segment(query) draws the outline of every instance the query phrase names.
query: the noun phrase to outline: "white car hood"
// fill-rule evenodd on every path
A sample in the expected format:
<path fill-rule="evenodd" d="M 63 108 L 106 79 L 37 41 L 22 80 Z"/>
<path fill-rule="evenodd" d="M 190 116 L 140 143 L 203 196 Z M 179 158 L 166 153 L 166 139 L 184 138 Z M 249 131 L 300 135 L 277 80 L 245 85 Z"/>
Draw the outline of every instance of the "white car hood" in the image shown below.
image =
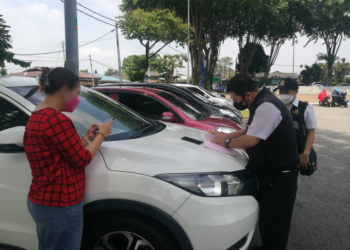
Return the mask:
<path fill-rule="evenodd" d="M 224 153 L 205 148 L 203 144 L 199 145 L 180 139 L 185 136 L 198 140 L 202 140 L 201 135 L 206 132 L 183 126 L 166 123 L 166 128 L 162 131 L 156 134 L 136 139 L 120 141 L 108 141 L 103 143 L 101 150 L 106 162 L 108 168 L 113 171 L 131 172 L 151 176 L 168 173 L 188 173 L 211 172 L 230 172 L 244 169 L 247 163 L 247 159 L 243 151 L 239 150 L 235 157 Z"/>

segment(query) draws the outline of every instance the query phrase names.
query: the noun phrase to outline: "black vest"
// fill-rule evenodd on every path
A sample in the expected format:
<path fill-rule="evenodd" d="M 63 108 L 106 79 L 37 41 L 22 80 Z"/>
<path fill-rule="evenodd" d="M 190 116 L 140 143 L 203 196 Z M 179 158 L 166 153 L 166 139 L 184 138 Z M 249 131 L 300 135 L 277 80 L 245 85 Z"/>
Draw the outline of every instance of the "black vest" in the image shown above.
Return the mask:
<path fill-rule="evenodd" d="M 292 104 L 293 105 L 291 111 L 292 117 L 294 121 L 296 137 L 297 148 L 298 152 L 299 155 L 303 153 L 305 148 L 307 132 L 306 134 L 306 128 L 304 115 L 307 107 L 308 103 L 299 101 L 298 107 L 296 107 Z"/>
<path fill-rule="evenodd" d="M 282 120 L 278 126 L 266 140 L 261 140 L 256 146 L 246 149 L 249 156 L 249 161 L 246 168 L 256 173 L 264 172 L 272 170 L 287 169 L 293 169 L 297 167 L 297 163 L 299 159 L 297 151 L 296 142 L 295 130 L 292 117 L 290 112 L 284 104 L 272 93 L 267 88 L 262 88 L 256 97 L 249 109 L 250 115 L 247 125 L 246 130 L 249 131 L 249 125 L 252 123 L 256 109 L 264 102 L 268 102 L 276 106 L 282 114 Z M 260 125 L 264 127 L 264 124 Z"/>

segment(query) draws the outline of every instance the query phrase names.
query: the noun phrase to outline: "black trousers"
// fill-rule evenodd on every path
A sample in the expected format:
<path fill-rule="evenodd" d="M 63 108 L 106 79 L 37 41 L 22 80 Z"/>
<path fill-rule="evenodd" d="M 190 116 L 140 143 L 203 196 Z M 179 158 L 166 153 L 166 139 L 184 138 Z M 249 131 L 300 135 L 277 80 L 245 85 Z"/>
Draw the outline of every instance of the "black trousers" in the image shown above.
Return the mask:
<path fill-rule="evenodd" d="M 332 104 L 331 102 L 332 106 L 335 106 L 335 101 L 336 103 L 339 97 L 333 96 L 332 97 Z"/>
<path fill-rule="evenodd" d="M 260 207 L 260 212 L 259 227 L 264 249 L 269 250 L 285 250 L 287 246 L 292 216 L 296 195 L 297 186 L 298 168 L 289 172 L 278 171 L 259 175 L 258 177 L 260 186 L 259 188 L 258 199 Z"/>

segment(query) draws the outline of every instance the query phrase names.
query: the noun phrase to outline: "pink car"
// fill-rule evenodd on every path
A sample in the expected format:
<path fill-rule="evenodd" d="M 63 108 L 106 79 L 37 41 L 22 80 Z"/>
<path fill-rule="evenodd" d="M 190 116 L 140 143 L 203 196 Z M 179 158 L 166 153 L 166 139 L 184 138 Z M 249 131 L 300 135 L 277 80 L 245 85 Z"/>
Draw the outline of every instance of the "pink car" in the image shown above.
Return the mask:
<path fill-rule="evenodd" d="M 157 89 L 150 88 L 120 87 L 96 87 L 95 90 L 107 95 L 131 109 L 143 116 L 150 119 L 179 124 L 206 131 L 211 129 L 215 129 L 221 132 L 228 133 L 241 129 L 241 127 L 233 121 L 225 118 L 210 116 L 209 114 L 203 113 L 197 110 L 180 98 L 170 93 Z"/>

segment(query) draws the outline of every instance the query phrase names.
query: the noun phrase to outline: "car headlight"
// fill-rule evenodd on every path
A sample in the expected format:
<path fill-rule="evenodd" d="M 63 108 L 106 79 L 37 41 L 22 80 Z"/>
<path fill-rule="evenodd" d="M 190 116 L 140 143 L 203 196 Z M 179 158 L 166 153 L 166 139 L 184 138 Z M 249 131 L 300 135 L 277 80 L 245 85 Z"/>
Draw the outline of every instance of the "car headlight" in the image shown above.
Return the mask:
<path fill-rule="evenodd" d="M 235 115 L 232 111 L 224 109 L 220 109 L 220 112 L 225 115 L 232 116 L 230 117 L 235 117 Z"/>
<path fill-rule="evenodd" d="M 216 127 L 216 131 L 227 134 L 230 133 L 236 132 L 238 130 L 232 129 L 234 128 L 224 127 Z"/>
<path fill-rule="evenodd" d="M 229 173 L 218 173 L 204 174 L 198 173 L 196 174 L 166 174 L 155 176 L 158 178 L 165 181 L 177 186 L 193 194 L 201 196 L 214 197 L 220 197 L 235 196 L 240 195 L 242 189 L 244 184 L 240 179 L 233 174 Z"/>

